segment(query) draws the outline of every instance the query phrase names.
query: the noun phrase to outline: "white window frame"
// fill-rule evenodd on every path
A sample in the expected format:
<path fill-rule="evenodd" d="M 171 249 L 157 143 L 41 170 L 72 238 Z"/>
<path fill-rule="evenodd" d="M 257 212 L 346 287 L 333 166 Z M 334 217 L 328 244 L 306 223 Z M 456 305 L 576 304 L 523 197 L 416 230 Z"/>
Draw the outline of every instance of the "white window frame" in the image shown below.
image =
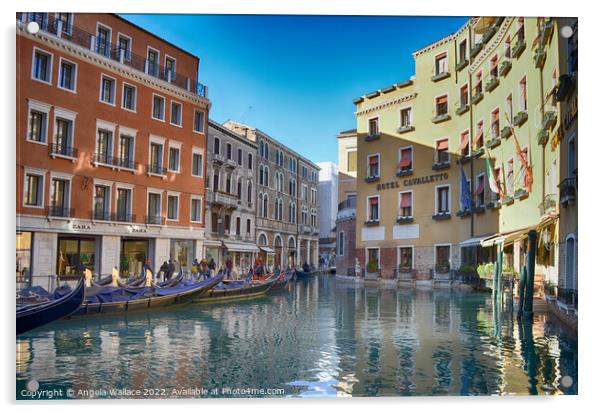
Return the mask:
<path fill-rule="evenodd" d="M 369 162 L 371 157 L 376 156 L 377 156 L 378 160 L 378 172 L 376 176 L 373 177 L 380 177 L 381 175 L 381 162 L 380 153 L 371 153 L 373 154 L 368 154 L 366 158 L 366 175 L 367 177 L 371 177 L 370 173 L 369 175 L 370 168 L 370 164 Z"/>
<path fill-rule="evenodd" d="M 65 120 L 71 122 L 70 135 L 70 146 L 75 148 L 75 132 L 77 112 L 72 111 L 64 108 L 54 107 L 54 132 L 52 138 L 52 144 L 56 143 L 56 134 L 58 130 L 57 123 L 59 119 Z M 59 154 L 53 153 L 53 156 L 66 158 L 73 159 L 71 157 Z"/>
<path fill-rule="evenodd" d="M 411 153 L 412 158 L 411 159 L 411 166 L 410 170 L 413 170 L 414 168 L 414 156 L 413 158 L 414 153 L 413 149 L 413 145 L 409 145 L 401 147 L 400 147 L 398 151 L 398 157 L 397 170 L 399 170 L 399 163 L 401 162 L 402 156 L 402 152 L 405 150 L 409 149 Z"/>
<path fill-rule="evenodd" d="M 148 45 L 147 46 L 146 56 L 145 58 L 146 74 L 154 77 L 154 75 L 150 73 L 150 65 L 148 57 L 149 57 L 149 50 L 155 51 L 157 55 L 157 59 L 156 63 L 158 67 L 157 71 L 161 69 L 161 54 L 159 50 L 155 48 Z"/>
<path fill-rule="evenodd" d="M 100 73 L 99 92 L 99 102 L 111 106 L 115 107 L 116 105 L 117 91 L 117 79 L 104 73 Z M 112 102 L 107 102 L 103 100 L 102 101 L 103 85 L 103 78 L 105 78 L 109 79 L 113 81 Z"/>
<path fill-rule="evenodd" d="M 67 35 L 71 36 L 73 31 L 73 23 L 74 17 L 73 13 L 64 13 L 68 15 L 68 29 L 66 32 Z M 58 23 L 59 20 L 59 14 L 61 14 L 57 12 L 56 14 L 55 12 L 55 18 Z M 63 32 L 62 34 L 63 27 L 61 27 L 61 33 L 56 34 L 60 37 L 62 37 Z"/>
<path fill-rule="evenodd" d="M 413 205 L 414 201 L 414 195 L 413 197 L 414 192 L 413 189 L 408 189 L 410 190 L 406 190 L 400 191 L 398 193 L 398 205 L 397 209 L 398 213 L 397 215 L 400 216 L 401 208 L 401 206 L 402 194 L 406 193 L 410 193 L 411 197 L 411 215 L 405 218 L 413 218 L 414 209 Z"/>
<path fill-rule="evenodd" d="M 60 56 L 59 58 L 59 62 L 57 82 L 57 88 L 77 95 L 77 84 L 78 64 L 73 61 Z M 71 89 L 61 86 L 62 65 L 64 61 L 74 67 L 73 80 L 73 89 Z"/>
<path fill-rule="evenodd" d="M 154 135 L 150 135 L 149 139 L 148 148 L 148 164 L 152 163 L 151 162 L 151 144 L 157 144 L 162 146 L 161 167 L 167 169 L 165 165 L 165 146 L 166 138 Z M 162 175 L 156 174 L 149 171 L 147 175 L 165 177 Z"/>
<path fill-rule="evenodd" d="M 117 182 L 115 182 L 115 212 L 117 215 L 118 190 L 121 189 L 130 190 L 129 205 L 128 203 L 126 214 L 128 215 L 132 215 L 133 211 L 134 191 L 134 185 L 125 183 Z"/>
<path fill-rule="evenodd" d="M 433 64 L 434 66 L 433 75 L 438 75 L 446 73 L 450 73 L 449 62 L 449 55 L 447 51 L 443 51 L 433 56 Z M 441 72 L 437 74 L 437 65 L 438 57 L 442 56 L 443 55 L 444 55 L 443 59 L 445 59 L 445 61 L 446 71 Z"/>
<path fill-rule="evenodd" d="M 112 43 L 113 45 L 112 39 L 113 31 L 112 27 L 106 25 L 106 24 L 99 22 L 96 23 L 96 28 L 94 36 L 95 46 L 94 52 L 98 53 L 98 45 L 97 41 L 99 32 L 99 27 L 101 27 L 109 32 L 107 41 L 108 39 L 109 46 L 109 48 Z M 107 56 L 101 55 L 103 56 L 107 58 L 109 57 Z"/>
<path fill-rule="evenodd" d="M 137 100 L 138 96 L 137 91 L 137 86 L 131 83 L 125 82 L 125 81 L 121 83 L 123 84 L 122 85 L 121 107 L 121 108 L 125 110 L 133 113 L 137 113 Z M 134 103 L 134 108 L 132 109 L 125 107 L 124 102 L 125 93 L 125 88 L 126 86 L 130 87 L 134 89 L 134 99 L 133 105 Z"/>
<path fill-rule="evenodd" d="M 117 48 L 119 48 L 119 42 L 120 36 L 129 40 L 129 46 L 127 50 L 130 57 L 130 59 L 127 59 L 127 55 L 125 56 L 124 57 L 124 61 L 131 61 L 132 50 L 133 46 L 133 41 L 132 37 L 121 32 L 118 32 L 117 35 L 115 45 L 116 43 Z M 118 57 L 121 58 L 121 56 Z"/>
<path fill-rule="evenodd" d="M 401 256 L 400 249 L 403 248 L 410 248 L 412 253 L 411 258 L 412 262 L 412 266 L 411 269 L 414 270 L 415 268 L 415 246 L 413 245 L 403 244 L 405 245 L 397 245 L 396 247 L 397 263 L 396 267 L 398 270 L 401 264 Z"/>
<path fill-rule="evenodd" d="M 38 47 L 34 46 L 32 51 L 31 70 L 31 79 L 46 85 L 52 86 L 53 67 L 54 59 L 54 54 Z M 49 64 L 47 69 L 48 71 L 48 81 L 36 78 L 34 73 L 35 67 L 35 58 L 36 52 L 40 52 L 49 56 L 50 58 Z"/>
<path fill-rule="evenodd" d="M 409 119 L 409 123 L 408 127 L 412 127 L 414 124 L 414 114 L 413 105 L 408 105 L 401 107 L 399 110 L 399 128 L 403 127 L 401 120 L 402 118 L 402 112 L 409 109 L 409 115 L 410 113 Z"/>
<path fill-rule="evenodd" d="M 151 102 L 151 119 L 159 121 L 164 123 L 166 122 L 165 117 L 166 119 L 166 97 L 162 95 L 154 93 L 152 93 Z M 163 119 L 154 117 L 154 105 L 155 97 L 159 97 L 163 99 L 163 105 L 162 103 L 163 108 L 162 112 L 163 116 Z"/>
<path fill-rule="evenodd" d="M 366 128 L 367 134 L 369 137 L 370 135 L 370 121 L 375 120 L 377 121 L 377 127 L 378 131 L 377 134 L 380 134 L 380 116 L 374 116 L 367 119 L 366 124 L 367 130 Z"/>
<path fill-rule="evenodd" d="M 43 145 L 48 145 L 48 131 L 50 112 L 52 105 L 32 99 L 28 98 L 27 126 L 26 131 L 26 135 L 25 140 L 31 143 Z M 41 142 L 35 141 L 30 139 L 31 125 L 30 119 L 31 119 L 31 110 L 41 112 L 45 114 L 45 122 L 43 133 L 43 141 Z"/>
<path fill-rule="evenodd" d="M 132 149 L 131 154 L 132 156 L 130 160 L 135 163 L 135 158 L 137 134 L 137 131 L 138 130 L 120 125 L 118 126 L 117 143 L 115 150 L 118 153 L 120 141 L 121 136 L 124 135 L 132 137 L 133 139 Z M 125 169 L 130 169 L 128 168 L 119 167 Z M 119 158 L 119 156 L 116 157 Z"/>
<path fill-rule="evenodd" d="M 201 148 L 195 146 L 194 145 L 192 149 L 191 164 L 191 176 L 201 178 L 203 178 L 205 174 L 204 172 L 205 166 L 205 151 Z M 194 172 L 194 154 L 202 156 L 201 157 L 201 168 L 200 175 L 195 175 Z"/>
<path fill-rule="evenodd" d="M 448 207 L 447 211 L 450 215 L 451 214 L 452 206 L 451 202 L 452 196 L 452 191 L 451 184 L 444 184 L 440 185 L 436 185 L 434 189 L 435 190 L 434 203 L 434 210 L 435 214 L 439 214 L 438 207 L 439 202 L 438 196 L 439 198 L 438 189 L 440 188 L 447 187 L 448 189 L 448 197 L 447 201 Z"/>
<path fill-rule="evenodd" d="M 22 202 L 22 207 L 26 208 L 45 209 L 45 193 L 46 175 L 48 171 L 44 169 L 35 168 L 29 167 L 24 167 L 23 179 Z M 27 183 L 27 175 L 36 175 L 41 177 L 41 184 L 40 205 L 30 205 L 26 203 Z"/>
<path fill-rule="evenodd" d="M 159 213 L 158 215 L 161 219 L 163 216 L 163 211 L 162 207 L 163 197 L 163 193 L 164 191 L 162 189 L 147 187 L 146 196 L 146 204 L 145 215 L 148 216 L 149 212 L 149 194 L 157 194 L 160 196 L 159 209 Z M 160 225 L 158 224 L 147 224 L 150 225 Z"/>
<path fill-rule="evenodd" d="M 177 141 L 171 140 L 169 140 L 168 145 L 168 155 L 167 170 L 170 172 L 179 174 L 181 172 L 182 156 L 182 143 Z M 179 153 L 178 156 L 178 169 L 173 171 L 170 167 L 170 151 L 172 148 L 177 149 Z"/>
<path fill-rule="evenodd" d="M 182 128 L 183 116 L 183 104 L 180 102 L 175 100 L 171 100 L 170 103 L 170 119 L 169 121 L 170 125 Z M 180 110 L 179 123 L 174 123 L 173 120 L 173 106 L 174 104 L 180 107 Z"/>
<path fill-rule="evenodd" d="M 373 198 L 377 198 L 378 200 L 378 216 L 376 220 L 380 222 L 381 216 L 381 208 L 380 195 L 378 194 L 376 195 L 367 195 L 366 198 L 366 221 L 370 221 L 374 220 L 370 217 L 370 199 Z"/>
<path fill-rule="evenodd" d="M 453 252 L 451 243 L 435 243 L 433 246 L 434 259 L 433 264 L 433 268 L 436 268 L 437 262 L 437 256 L 436 251 L 437 253 L 437 247 L 449 247 L 449 256 L 448 263 L 451 271 L 452 265 L 452 256 Z"/>
<path fill-rule="evenodd" d="M 166 71 L 167 65 L 167 61 L 168 59 L 172 60 L 174 64 L 173 67 L 173 69 L 174 77 L 177 72 L 177 59 L 165 53 L 164 55 L 163 62 L 164 62 L 163 69 L 164 70 Z M 173 82 L 174 79 L 172 79 L 168 77 L 167 82 L 169 83 Z"/>
<path fill-rule="evenodd" d="M 96 120 L 95 141 L 95 153 L 98 153 L 98 133 L 100 129 L 107 130 L 111 131 L 111 143 L 110 141 L 111 146 L 109 156 L 114 157 L 115 149 L 115 141 L 116 131 L 117 125 L 111 122 L 106 121 L 99 119 Z M 114 165 L 104 164 L 106 163 L 100 163 L 95 161 L 95 165 L 107 165 L 114 168 Z"/>
<path fill-rule="evenodd" d="M 179 216 L 180 208 L 180 194 L 179 192 L 167 191 L 166 208 L 167 208 L 166 215 L 166 221 L 176 222 L 179 221 L 180 215 Z M 174 218 L 169 218 L 169 198 L 172 197 L 176 197 L 177 199 L 176 217 Z"/>
<path fill-rule="evenodd" d="M 377 268 L 380 269 L 381 267 L 381 247 L 368 246 L 366 247 L 365 248 L 365 268 L 367 268 L 369 261 L 369 255 L 368 250 L 377 250 L 378 252 Z"/>
<path fill-rule="evenodd" d="M 435 116 L 441 116 L 450 115 L 450 97 L 448 92 L 446 92 L 435 96 L 433 101 L 435 112 Z M 447 112 L 443 114 L 439 115 L 437 112 L 437 99 L 442 97 L 444 96 L 446 97 L 447 105 Z"/>
<path fill-rule="evenodd" d="M 113 188 L 115 184 L 113 181 L 96 178 L 94 178 L 93 183 L 93 188 L 91 200 L 91 210 L 94 216 L 95 206 L 96 186 L 103 186 L 109 188 L 108 193 L 108 209 L 109 219 L 113 209 Z"/>
<path fill-rule="evenodd" d="M 190 195 L 190 215 L 189 219 L 191 223 L 202 223 L 203 217 L 203 211 L 202 196 L 198 195 Z M 199 201 L 199 220 L 195 220 L 192 215 L 193 211 L 193 201 Z"/>

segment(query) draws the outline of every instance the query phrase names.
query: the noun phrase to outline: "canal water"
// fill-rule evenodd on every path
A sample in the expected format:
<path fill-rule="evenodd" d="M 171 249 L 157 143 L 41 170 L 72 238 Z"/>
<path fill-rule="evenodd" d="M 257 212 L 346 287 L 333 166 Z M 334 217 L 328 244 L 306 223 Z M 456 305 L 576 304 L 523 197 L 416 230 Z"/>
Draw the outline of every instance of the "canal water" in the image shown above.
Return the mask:
<path fill-rule="evenodd" d="M 192 305 L 145 314 L 65 320 L 56 322 L 17 338 L 17 398 L 74 397 L 207 397 L 366 396 L 487 395 L 509 394 L 520 395 L 577 394 L 577 337 L 550 315 L 535 313 L 533 323 L 520 323 L 504 312 L 493 312 L 490 294 L 455 288 L 422 289 L 361 286 L 336 281 L 332 275 L 294 282 L 285 290 L 252 300 L 225 303 Z"/>

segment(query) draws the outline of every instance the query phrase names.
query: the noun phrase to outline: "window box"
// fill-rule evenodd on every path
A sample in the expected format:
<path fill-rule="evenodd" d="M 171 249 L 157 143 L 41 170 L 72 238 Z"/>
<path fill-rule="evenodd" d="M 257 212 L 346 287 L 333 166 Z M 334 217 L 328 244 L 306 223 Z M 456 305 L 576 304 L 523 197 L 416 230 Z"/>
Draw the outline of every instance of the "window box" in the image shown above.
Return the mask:
<path fill-rule="evenodd" d="M 473 212 L 476 214 L 483 214 L 485 211 L 485 205 L 478 205 L 473 208 Z"/>
<path fill-rule="evenodd" d="M 446 162 L 436 162 L 432 164 L 432 169 L 435 170 L 447 169 L 448 168 L 451 166 L 449 161 L 444 161 Z"/>
<path fill-rule="evenodd" d="M 533 58 L 535 63 L 535 67 L 541 69 L 543 66 L 545 62 L 546 58 L 546 51 L 542 47 L 538 47 L 535 52 Z"/>
<path fill-rule="evenodd" d="M 560 76 L 559 81 L 556 92 L 556 97 L 558 101 L 564 101 L 567 97 L 571 95 L 575 88 L 575 78 L 570 75 L 564 74 Z"/>
<path fill-rule="evenodd" d="M 469 106 L 466 104 L 464 105 L 462 105 L 456 109 L 456 115 L 461 115 L 465 113 L 469 110 Z"/>
<path fill-rule="evenodd" d="M 399 170 L 396 174 L 397 177 L 402 177 L 409 176 L 413 174 L 413 169 L 401 169 L 403 170 Z"/>
<path fill-rule="evenodd" d="M 520 200 L 527 198 L 529 195 L 529 194 L 526 190 L 521 188 L 521 189 L 516 190 L 514 194 L 514 198 Z"/>
<path fill-rule="evenodd" d="M 380 176 L 366 176 L 364 181 L 368 183 L 378 181 L 380 178 Z"/>
<path fill-rule="evenodd" d="M 496 77 L 492 77 L 488 82 L 485 87 L 485 89 L 489 92 L 490 92 L 496 88 L 499 84 L 499 79 Z"/>
<path fill-rule="evenodd" d="M 366 220 L 364 223 L 365 226 L 378 226 L 380 222 L 377 218 L 376 220 Z"/>
<path fill-rule="evenodd" d="M 450 267 L 449 264 L 437 264 L 435 268 L 435 279 L 441 279 L 445 277 L 437 277 L 437 275 L 449 275 L 450 271 Z"/>
<path fill-rule="evenodd" d="M 470 57 L 473 58 L 480 52 L 483 46 L 483 42 L 479 42 L 472 47 L 470 51 Z"/>
<path fill-rule="evenodd" d="M 495 33 L 497 29 L 495 26 L 491 26 L 483 35 L 482 40 L 483 43 L 487 43 L 493 36 Z"/>
<path fill-rule="evenodd" d="M 495 137 L 497 138 L 493 138 L 487 141 L 486 146 L 487 148 L 491 149 L 497 147 L 501 142 L 501 138 L 499 137 Z"/>
<path fill-rule="evenodd" d="M 513 125 L 518 127 L 525 123 L 528 118 L 528 113 L 525 111 L 521 111 L 514 116 L 513 121 Z"/>
<path fill-rule="evenodd" d="M 495 200 L 497 201 L 490 201 L 486 204 L 486 208 L 491 209 L 499 209 L 501 206 L 501 204 L 499 200 Z"/>
<path fill-rule="evenodd" d="M 437 82 L 439 81 L 447 78 L 450 77 L 450 73 L 448 72 L 442 72 L 438 74 L 432 76 L 431 79 L 433 82 Z"/>
<path fill-rule="evenodd" d="M 402 134 L 408 132 L 414 131 L 415 130 L 414 126 L 406 126 L 404 127 L 399 127 L 397 130 L 398 133 Z"/>
<path fill-rule="evenodd" d="M 366 142 L 374 141 L 379 139 L 380 137 L 380 133 L 376 133 L 378 134 L 368 135 L 366 135 L 364 139 L 365 139 Z"/>
<path fill-rule="evenodd" d="M 512 48 L 511 52 L 511 56 L 512 58 L 516 58 L 518 59 L 526 47 L 524 40 L 519 40 Z"/>
<path fill-rule="evenodd" d="M 474 94 L 471 99 L 471 103 L 474 105 L 478 104 L 483 98 L 483 94 L 482 92 L 478 92 Z"/>
<path fill-rule="evenodd" d="M 541 35 L 540 40 L 542 45 L 544 45 L 548 42 L 552 32 L 553 26 L 552 20 L 547 18 L 546 22 L 545 20 L 541 29 Z"/>
<path fill-rule="evenodd" d="M 432 215 L 432 219 L 438 221 L 443 220 L 447 220 L 451 219 L 451 214 L 448 210 L 448 212 L 439 212 L 435 214 Z"/>
<path fill-rule="evenodd" d="M 461 218 L 467 217 L 471 215 L 471 211 L 469 209 L 463 209 L 465 210 L 460 210 L 456 213 L 456 217 L 457 216 Z"/>
<path fill-rule="evenodd" d="M 542 128 L 547 129 L 551 128 L 555 125 L 557 120 L 557 116 L 556 111 L 546 111 L 544 115 L 542 124 Z"/>
<path fill-rule="evenodd" d="M 547 144 L 549 137 L 549 133 L 547 129 L 541 129 L 538 134 L 538 144 L 544 146 Z"/>
<path fill-rule="evenodd" d="M 477 158 L 483 155 L 484 153 L 484 148 L 482 147 L 478 148 L 475 148 L 472 153 L 472 158 Z"/>
<path fill-rule="evenodd" d="M 412 223 L 414 220 L 415 219 L 411 216 L 398 216 L 396 222 L 399 224 L 405 224 Z"/>
<path fill-rule="evenodd" d="M 432 120 L 433 123 L 437 124 L 451 119 L 450 115 L 446 113 L 447 114 L 436 115 Z"/>
<path fill-rule="evenodd" d="M 458 62 L 455 67 L 456 71 L 460 71 L 466 67 L 468 66 L 469 61 L 465 59 L 463 60 Z"/>
<path fill-rule="evenodd" d="M 469 162 L 471 158 L 470 155 L 463 155 L 457 160 L 457 164 L 463 164 Z"/>
<path fill-rule="evenodd" d="M 135 222 L 136 216 L 133 214 L 120 213 L 116 213 L 113 217 L 113 221 L 120 222 L 130 223 Z"/>
<path fill-rule="evenodd" d="M 505 205 L 509 205 L 513 204 L 514 200 L 515 199 L 511 196 L 506 196 L 501 202 L 501 204 Z"/>
<path fill-rule="evenodd" d="M 511 136 L 511 127 L 509 126 L 505 126 L 501 131 L 501 138 L 505 139 Z"/>
<path fill-rule="evenodd" d="M 508 73 L 512 66 L 512 64 L 510 60 L 503 60 L 505 61 L 501 62 L 499 69 L 500 75 L 504 76 Z"/>

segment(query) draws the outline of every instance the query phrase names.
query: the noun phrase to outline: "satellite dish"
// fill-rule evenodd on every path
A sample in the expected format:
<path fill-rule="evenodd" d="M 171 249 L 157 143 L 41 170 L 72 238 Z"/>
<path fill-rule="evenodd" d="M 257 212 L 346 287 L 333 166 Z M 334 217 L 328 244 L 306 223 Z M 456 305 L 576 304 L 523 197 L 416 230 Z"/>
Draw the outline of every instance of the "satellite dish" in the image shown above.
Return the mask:
<path fill-rule="evenodd" d="M 29 22 L 26 27 L 27 32 L 31 34 L 35 34 L 39 31 L 40 27 L 38 23 L 34 21 L 30 22 Z"/>

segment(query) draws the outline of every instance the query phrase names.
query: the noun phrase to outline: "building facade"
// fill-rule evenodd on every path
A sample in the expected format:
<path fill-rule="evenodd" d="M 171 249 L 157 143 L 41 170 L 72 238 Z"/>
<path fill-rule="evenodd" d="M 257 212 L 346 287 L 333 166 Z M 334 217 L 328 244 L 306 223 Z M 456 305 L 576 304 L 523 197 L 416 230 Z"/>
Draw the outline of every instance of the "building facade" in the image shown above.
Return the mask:
<path fill-rule="evenodd" d="M 338 147 L 337 204 L 336 227 L 336 258 L 335 262 L 337 275 L 355 276 L 356 270 L 356 259 L 355 255 L 356 245 L 356 224 L 357 202 L 357 189 L 356 185 L 357 173 L 357 132 L 354 128 L 353 130 L 344 131 L 337 135 Z"/>
<path fill-rule="evenodd" d="M 416 74 L 410 79 L 367 94 L 353 101 L 356 105 L 358 158 L 356 252 L 364 272 L 385 278 L 449 279 L 451 272 L 464 266 L 494 261 L 495 245 L 504 245 L 505 271 L 519 271 L 526 259 L 526 233 L 534 228 L 540 236 L 536 265 L 536 279 L 542 287 L 544 279 L 554 284 L 558 277 L 558 216 L 575 213 L 558 210 L 558 176 L 562 147 L 555 144 L 563 108 L 556 96 L 560 77 L 567 69 L 559 53 L 567 42 L 561 36 L 557 19 L 512 17 L 501 18 L 471 18 L 456 32 L 414 52 Z"/>
<path fill-rule="evenodd" d="M 336 224 L 338 188 L 338 166 L 332 162 L 318 162 L 317 165 L 320 169 L 319 176 L 319 183 L 318 187 L 320 211 L 319 216 L 319 252 L 321 257 L 325 259 L 327 263 L 335 256 L 336 242 Z"/>
<path fill-rule="evenodd" d="M 255 223 L 256 193 L 255 178 L 257 147 L 255 143 L 231 131 L 220 124 L 210 120 L 209 125 L 207 156 L 206 209 L 206 234 L 204 258 L 213 259 L 220 267 L 228 258 L 232 261 L 235 274 L 245 273 L 252 267 L 255 256 L 259 251 L 255 243 Z"/>
<path fill-rule="evenodd" d="M 313 163 L 258 129 L 235 121 L 230 120 L 224 123 L 225 127 L 257 144 L 258 148 L 256 166 L 257 199 L 256 214 L 256 228 L 255 239 L 260 250 L 259 257 L 270 266 L 278 265 L 282 268 L 291 265 L 301 265 L 306 262 L 317 265 L 318 261 L 318 239 L 319 235 L 318 216 L 319 207 L 318 198 L 318 178 L 319 168 Z"/>
<path fill-rule="evenodd" d="M 193 257 L 200 256 L 204 237 L 205 147 L 209 103 L 206 87 L 197 82 L 199 63 L 198 58 L 116 15 L 108 14 L 18 13 L 17 19 L 17 279 L 24 284 L 40 284 L 57 274 L 64 279 L 77 276 L 86 267 L 99 276 L 111 274 L 112 267 L 118 267 L 123 276 L 139 274 L 148 259 L 156 270 L 164 260 L 173 259 L 178 267 L 190 268 Z M 36 22 L 38 30 L 27 31 L 29 22 Z"/>

